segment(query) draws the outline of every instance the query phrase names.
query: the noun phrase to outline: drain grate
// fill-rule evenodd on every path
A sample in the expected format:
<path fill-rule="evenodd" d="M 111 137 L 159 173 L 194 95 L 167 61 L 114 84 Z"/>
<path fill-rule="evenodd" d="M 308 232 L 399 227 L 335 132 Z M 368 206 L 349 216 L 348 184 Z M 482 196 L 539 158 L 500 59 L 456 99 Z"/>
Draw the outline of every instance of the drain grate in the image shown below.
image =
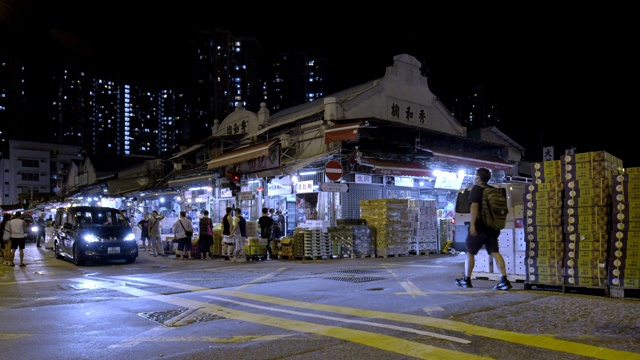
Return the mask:
<path fill-rule="evenodd" d="M 383 271 L 384 270 L 376 269 L 352 269 L 350 270 L 338 270 L 337 272 L 354 274 L 358 274 L 375 273 Z"/>
<path fill-rule="evenodd" d="M 359 276 L 336 276 L 334 277 L 329 277 L 326 279 L 341 281 L 356 283 L 360 283 L 365 282 L 381 280 L 386 279 L 383 277 Z"/>
<path fill-rule="evenodd" d="M 225 319 L 223 317 L 205 312 L 198 309 L 178 309 L 176 310 L 171 310 L 159 312 L 140 313 L 139 315 L 147 319 L 162 325 L 170 327 L 175 327 L 187 325 L 193 323 L 199 323 L 221 319 Z"/>

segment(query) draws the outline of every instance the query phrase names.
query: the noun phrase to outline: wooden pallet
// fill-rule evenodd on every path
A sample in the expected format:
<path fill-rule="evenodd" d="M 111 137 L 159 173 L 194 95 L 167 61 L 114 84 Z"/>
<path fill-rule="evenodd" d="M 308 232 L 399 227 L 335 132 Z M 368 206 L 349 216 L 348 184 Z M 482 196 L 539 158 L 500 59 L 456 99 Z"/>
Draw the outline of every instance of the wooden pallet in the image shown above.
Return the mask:
<path fill-rule="evenodd" d="M 353 259 L 358 258 L 372 258 L 376 257 L 370 254 L 351 254 L 350 257 L 351 258 Z"/>
<path fill-rule="evenodd" d="M 640 298 L 640 289 L 636 288 L 628 288 L 617 286 L 609 286 L 609 296 L 612 298 L 617 298 L 621 299 L 628 298 L 632 298 L 636 299 Z"/>
<path fill-rule="evenodd" d="M 490 280 L 499 281 L 501 277 L 501 273 L 493 273 L 477 272 L 472 274 L 472 279 L 483 280 Z M 507 279 L 511 282 L 524 282 L 527 276 L 523 275 L 508 274 Z"/>
<path fill-rule="evenodd" d="M 583 286 L 563 284 L 560 285 L 554 284 L 553 285 L 547 284 L 525 283 L 524 289 L 529 290 L 533 289 L 535 287 L 536 290 L 548 291 L 552 291 L 556 292 L 576 294 L 589 295 L 596 295 L 609 297 L 609 286 Z"/>
<path fill-rule="evenodd" d="M 428 255 L 436 255 L 441 253 L 435 250 L 430 250 L 432 251 L 420 251 L 418 252 L 414 251 L 410 251 L 409 254 L 413 256 Z"/>
<path fill-rule="evenodd" d="M 376 255 L 376 258 L 383 258 L 400 257 L 409 256 L 409 255 L 408 251 L 407 253 L 385 254 L 380 254 Z"/>
<path fill-rule="evenodd" d="M 305 259 L 308 260 L 325 260 L 333 258 L 330 256 L 324 255 L 322 256 L 305 256 Z"/>

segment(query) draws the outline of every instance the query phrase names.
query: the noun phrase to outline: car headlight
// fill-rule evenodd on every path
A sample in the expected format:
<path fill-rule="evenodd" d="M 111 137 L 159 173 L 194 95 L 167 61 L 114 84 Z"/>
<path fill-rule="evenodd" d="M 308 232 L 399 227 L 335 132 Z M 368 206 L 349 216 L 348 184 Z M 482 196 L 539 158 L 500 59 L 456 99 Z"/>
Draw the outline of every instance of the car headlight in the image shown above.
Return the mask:
<path fill-rule="evenodd" d="M 135 237 L 134 233 L 130 233 L 125 236 L 124 240 L 129 241 L 135 240 Z"/>
<path fill-rule="evenodd" d="M 38 228 L 37 226 L 33 226 L 30 228 L 31 232 L 37 233 L 38 232 Z"/>
<path fill-rule="evenodd" d="M 94 242 L 99 241 L 98 237 L 97 237 L 93 234 L 86 234 L 88 235 L 84 235 L 84 240 L 88 242 Z"/>

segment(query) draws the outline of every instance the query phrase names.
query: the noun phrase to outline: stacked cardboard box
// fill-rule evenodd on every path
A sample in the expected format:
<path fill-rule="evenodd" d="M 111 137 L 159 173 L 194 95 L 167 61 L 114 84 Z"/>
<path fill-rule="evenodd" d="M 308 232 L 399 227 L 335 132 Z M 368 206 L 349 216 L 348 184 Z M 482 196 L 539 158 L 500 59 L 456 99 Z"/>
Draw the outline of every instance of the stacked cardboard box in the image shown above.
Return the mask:
<path fill-rule="evenodd" d="M 524 195 L 525 211 L 526 270 L 527 282 L 535 284 L 562 285 L 564 281 L 563 263 L 564 251 L 564 240 L 562 228 L 562 209 L 564 193 L 564 184 L 562 180 L 562 169 L 560 160 L 532 163 L 533 182 L 527 188 Z"/>
<path fill-rule="evenodd" d="M 562 171 L 565 188 L 563 212 L 564 216 L 563 230 L 565 234 L 564 271 L 566 285 L 574 285 L 596 287 L 605 287 L 608 282 L 607 264 L 612 200 L 611 193 L 611 179 L 622 167 L 622 161 L 603 151 L 597 151 L 562 156 Z"/>
<path fill-rule="evenodd" d="M 437 252 L 439 249 L 438 234 L 437 200 L 424 200 L 410 199 L 408 203 L 409 226 L 411 231 L 410 242 L 410 251 L 415 251 L 418 255 L 422 252 Z"/>
<path fill-rule="evenodd" d="M 612 181 L 612 194 L 613 198 L 612 215 L 612 233 L 610 239 L 610 251 L 608 263 L 608 282 L 610 286 L 640 289 L 640 168 L 627 168 L 623 174 L 615 176 Z"/>
<path fill-rule="evenodd" d="M 410 250 L 410 245 L 411 229 L 409 225 L 408 199 L 370 199 L 360 201 L 360 217 L 367 220 L 365 221 L 376 230 L 375 245 L 376 256 L 403 255 L 408 255 Z"/>

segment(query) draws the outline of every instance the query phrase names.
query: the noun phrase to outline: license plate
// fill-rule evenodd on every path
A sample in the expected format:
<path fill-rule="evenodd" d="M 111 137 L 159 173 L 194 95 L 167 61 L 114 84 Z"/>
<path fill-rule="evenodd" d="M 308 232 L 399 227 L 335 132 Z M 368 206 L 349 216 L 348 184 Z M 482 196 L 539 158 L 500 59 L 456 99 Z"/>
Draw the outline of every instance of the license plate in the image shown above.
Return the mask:
<path fill-rule="evenodd" d="M 120 252 L 120 247 L 108 247 L 108 254 L 119 254 Z"/>

